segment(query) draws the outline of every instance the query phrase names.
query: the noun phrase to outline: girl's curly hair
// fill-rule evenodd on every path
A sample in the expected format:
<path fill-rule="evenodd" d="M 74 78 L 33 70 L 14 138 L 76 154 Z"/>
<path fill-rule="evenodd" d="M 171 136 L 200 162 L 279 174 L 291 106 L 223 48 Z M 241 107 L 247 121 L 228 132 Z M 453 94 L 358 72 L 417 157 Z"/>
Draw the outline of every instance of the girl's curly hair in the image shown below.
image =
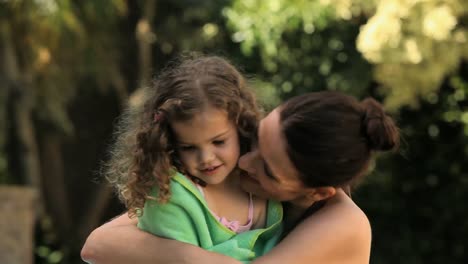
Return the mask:
<path fill-rule="evenodd" d="M 236 124 L 240 141 L 241 154 L 247 152 L 250 148 L 252 141 L 255 137 L 260 114 L 254 95 L 248 87 L 245 79 L 234 66 L 224 59 L 216 56 L 193 56 L 179 59 L 166 68 L 154 82 L 152 86 L 145 89 L 143 97 L 144 103 L 136 107 L 130 107 L 124 112 L 116 129 L 116 141 L 110 152 L 110 158 L 104 167 L 104 173 L 106 177 L 116 188 L 119 195 L 129 210 L 131 216 L 139 214 L 144 205 L 146 199 L 156 199 L 162 203 L 167 202 L 170 196 L 170 180 L 173 168 L 181 171 L 181 166 L 175 150 L 174 138 L 169 121 L 184 121 L 190 119 L 208 105 L 224 110 L 228 113 L 228 117 Z M 158 187 L 158 198 L 151 197 L 149 193 L 153 185 Z"/>

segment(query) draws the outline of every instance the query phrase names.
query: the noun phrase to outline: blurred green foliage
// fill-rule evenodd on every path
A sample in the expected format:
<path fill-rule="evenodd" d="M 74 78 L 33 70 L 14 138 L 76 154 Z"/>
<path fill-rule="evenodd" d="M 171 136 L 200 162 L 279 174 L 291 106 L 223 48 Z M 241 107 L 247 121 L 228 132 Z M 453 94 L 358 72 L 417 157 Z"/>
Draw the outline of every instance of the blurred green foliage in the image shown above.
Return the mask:
<path fill-rule="evenodd" d="M 453 0 L 449 1 L 431 0 L 402 1 L 398 0 L 380 1 L 346 0 L 324 1 L 305 1 L 301 0 L 287 1 L 236 0 L 224 13 L 228 20 L 228 24 L 234 32 L 232 36 L 233 41 L 240 42 L 244 54 L 248 56 L 253 53 L 253 49 L 257 47 L 266 71 L 275 72 L 280 66 L 303 65 L 307 60 L 302 56 L 308 53 L 309 46 L 315 44 L 314 35 L 323 36 L 323 29 L 328 28 L 335 23 L 358 26 L 360 30 L 358 34 L 351 32 L 342 36 L 341 32 L 333 31 L 337 36 L 319 47 L 338 50 L 345 45 L 341 43 L 356 43 L 357 48 L 367 61 L 373 64 L 373 79 L 380 84 L 380 91 L 385 97 L 386 106 L 393 111 L 404 105 L 416 107 L 422 97 L 438 90 L 446 76 L 455 73 L 461 61 L 468 59 L 468 30 L 466 25 L 468 2 L 464 0 Z M 329 59 L 349 60 L 345 53 L 328 54 L 319 69 L 323 75 L 331 75 Z M 306 41 L 287 38 L 292 32 L 301 34 Z M 302 48 L 296 52 L 289 47 L 299 42 Z M 352 36 L 353 41 L 346 42 L 346 35 Z"/>
<path fill-rule="evenodd" d="M 292 96 L 306 92 L 328 89 L 340 90 L 361 98 L 372 96 L 384 101 L 398 121 L 404 138 L 400 154 L 380 157 L 376 162 L 376 168 L 365 180 L 353 197 L 368 215 L 373 227 L 373 243 L 371 263 L 465 263 L 468 255 L 465 239 L 468 235 L 467 213 L 463 204 L 468 195 L 468 39 L 467 32 L 468 2 L 464 0 L 391 0 L 385 1 L 363 0 L 259 0 L 207 1 L 178 0 L 174 1 L 157 1 L 149 42 L 152 46 L 153 71 L 157 71 L 172 57 L 183 51 L 194 50 L 223 55 L 233 60 L 252 80 L 253 87 L 267 109 Z M 13 36 L 12 43 L 19 62 L 18 68 L 30 78 L 27 92 L 34 94 L 34 118 L 43 128 L 69 135 L 77 132 L 69 115 L 69 109 L 85 89 L 100 92 L 111 91 L 118 94 L 117 84 L 123 81 L 128 94 L 139 86 L 137 61 L 138 53 L 135 34 L 138 20 L 143 16 L 146 1 L 124 1 L 114 0 L 92 1 L 17 0 L 0 2 L 0 26 L 3 43 L 6 35 Z M 42 221 L 36 254 L 40 263 L 69 262 L 78 253 L 57 244 L 48 219 Z M 0 89 L 0 182 L 6 182 L 11 158 L 5 144 L 11 136 L 8 103 L 11 93 Z M 0 81 L 6 72 L 0 70 Z M 107 126 L 112 126 L 112 120 L 108 120 Z"/>

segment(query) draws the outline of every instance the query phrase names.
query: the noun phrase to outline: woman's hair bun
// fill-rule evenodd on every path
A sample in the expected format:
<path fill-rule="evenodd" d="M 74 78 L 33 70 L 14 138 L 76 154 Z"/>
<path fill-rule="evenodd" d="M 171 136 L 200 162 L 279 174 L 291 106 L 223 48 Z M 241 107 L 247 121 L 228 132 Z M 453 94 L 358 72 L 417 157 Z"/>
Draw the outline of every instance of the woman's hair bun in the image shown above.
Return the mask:
<path fill-rule="evenodd" d="M 386 151 L 398 148 L 399 144 L 399 131 L 392 118 L 386 114 L 381 104 L 375 100 L 371 98 L 365 98 L 361 103 L 363 110 L 363 119 L 362 117 L 363 132 L 367 139 L 370 150 L 381 151 Z"/>

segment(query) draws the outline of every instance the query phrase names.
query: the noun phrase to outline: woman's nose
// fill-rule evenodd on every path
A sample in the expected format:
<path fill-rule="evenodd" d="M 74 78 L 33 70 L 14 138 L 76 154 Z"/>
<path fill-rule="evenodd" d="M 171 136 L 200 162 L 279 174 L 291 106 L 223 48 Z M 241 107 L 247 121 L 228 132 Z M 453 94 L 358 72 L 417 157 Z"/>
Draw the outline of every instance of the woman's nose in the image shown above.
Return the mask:
<path fill-rule="evenodd" d="M 243 155 L 239 158 L 239 163 L 238 161 L 239 168 L 246 171 L 250 174 L 254 174 L 255 173 L 255 169 L 254 162 L 256 158 L 257 155 L 257 151 L 255 150 L 248 152 Z"/>

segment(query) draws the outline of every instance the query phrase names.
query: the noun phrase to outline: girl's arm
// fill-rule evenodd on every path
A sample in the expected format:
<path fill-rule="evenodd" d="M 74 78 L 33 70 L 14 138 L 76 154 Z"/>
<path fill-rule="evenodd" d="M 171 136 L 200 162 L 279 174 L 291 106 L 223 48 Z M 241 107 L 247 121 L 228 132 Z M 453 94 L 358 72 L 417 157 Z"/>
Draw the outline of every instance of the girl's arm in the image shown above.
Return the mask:
<path fill-rule="evenodd" d="M 81 252 L 81 256 L 84 261 L 95 264 L 103 264 L 110 263 L 114 264 L 125 263 L 139 263 L 143 264 L 148 263 L 154 264 L 163 263 L 234 263 L 238 264 L 239 262 L 226 256 L 204 250 L 195 246 L 177 241 L 157 237 L 142 231 L 136 227 L 137 219 L 130 219 L 127 214 L 123 214 L 93 231 L 89 236 L 86 241 Z"/>
<path fill-rule="evenodd" d="M 301 263 L 354 264 L 360 264 L 369 263 L 371 240 L 371 231 L 369 222 L 365 214 L 347 197 L 342 196 L 339 202 L 331 201 L 323 208 L 305 220 L 299 225 L 289 234 L 271 251 L 265 255 L 255 260 L 253 264 L 267 264 L 284 263 L 297 264 Z"/>

